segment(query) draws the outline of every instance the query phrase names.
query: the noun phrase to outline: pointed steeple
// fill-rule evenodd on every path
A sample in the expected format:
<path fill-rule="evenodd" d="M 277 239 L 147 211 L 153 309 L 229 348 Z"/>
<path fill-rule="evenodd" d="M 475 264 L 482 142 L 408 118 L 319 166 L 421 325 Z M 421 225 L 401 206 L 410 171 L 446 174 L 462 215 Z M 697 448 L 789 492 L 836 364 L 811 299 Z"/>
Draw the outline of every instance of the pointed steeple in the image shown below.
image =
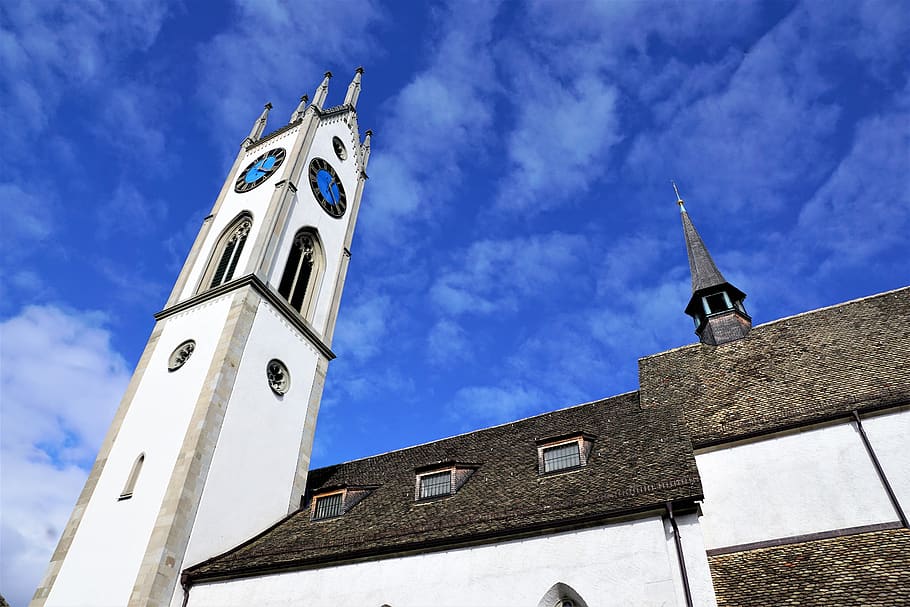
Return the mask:
<path fill-rule="evenodd" d="M 361 81 L 364 70 L 362 66 L 356 69 L 354 77 L 348 88 L 344 102 L 345 105 L 349 105 L 352 107 L 356 107 L 357 100 L 358 100 L 361 88 Z"/>
<path fill-rule="evenodd" d="M 308 99 L 308 95 L 304 95 L 300 97 L 299 104 L 296 109 L 292 114 L 289 122 L 293 122 L 297 120 L 302 117 L 305 112 L 307 105 Z"/>
<path fill-rule="evenodd" d="M 316 91 L 313 98 L 312 105 L 321 110 L 328 94 L 329 81 L 332 76 L 331 71 L 325 72 L 323 81 Z"/>
<path fill-rule="evenodd" d="M 685 310 L 695 321 L 695 331 L 703 344 L 718 345 L 739 339 L 745 336 L 751 328 L 751 319 L 746 312 L 742 302 L 747 295 L 725 280 L 717 267 L 690 218 L 675 183 L 673 183 L 681 216 L 691 274 L 692 296 Z"/>
<path fill-rule="evenodd" d="M 245 144 L 255 142 L 261 137 L 266 125 L 269 112 L 272 108 L 271 103 L 266 103 L 260 116 L 254 124 L 250 133 L 244 142 Z"/>

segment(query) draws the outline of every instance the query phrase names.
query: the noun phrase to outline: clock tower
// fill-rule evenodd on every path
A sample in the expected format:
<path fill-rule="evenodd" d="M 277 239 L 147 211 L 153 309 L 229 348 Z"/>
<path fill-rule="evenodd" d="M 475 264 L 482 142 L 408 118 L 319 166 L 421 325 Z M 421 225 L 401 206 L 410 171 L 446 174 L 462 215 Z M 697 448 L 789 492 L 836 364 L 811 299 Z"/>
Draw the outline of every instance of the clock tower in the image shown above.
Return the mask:
<path fill-rule="evenodd" d="M 359 67 L 341 105 L 324 109 L 331 74 L 327 72 L 311 103 L 304 96 L 286 124 L 264 136 L 271 106 L 267 105 L 243 143 L 212 210 L 203 224 L 164 308 L 155 315 L 155 326 L 46 573 L 31 606 L 180 606 L 184 594 L 178 583 L 181 570 L 231 548 L 297 509 L 303 494 L 325 375 L 333 355 L 331 345 L 369 158 L 371 131 L 361 140 L 355 110 L 363 74 Z"/>

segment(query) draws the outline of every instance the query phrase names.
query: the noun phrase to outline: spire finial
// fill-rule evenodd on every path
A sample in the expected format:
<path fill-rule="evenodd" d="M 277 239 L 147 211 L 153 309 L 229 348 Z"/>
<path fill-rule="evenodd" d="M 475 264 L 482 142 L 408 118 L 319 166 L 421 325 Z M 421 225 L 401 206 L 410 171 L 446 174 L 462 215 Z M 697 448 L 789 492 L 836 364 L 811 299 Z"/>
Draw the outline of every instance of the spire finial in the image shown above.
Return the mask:
<path fill-rule="evenodd" d="M 364 71 L 362 66 L 355 69 L 355 74 L 348 88 L 344 102 L 345 105 L 349 105 L 356 108 L 356 104 L 359 97 L 361 86 L 361 78 Z"/>
<path fill-rule="evenodd" d="M 293 122 L 301 118 L 305 112 L 308 100 L 308 95 L 305 94 L 300 97 L 300 102 L 296 109 L 292 114 L 290 122 Z"/>
<path fill-rule="evenodd" d="M 315 92 L 312 105 L 321 110 L 327 96 L 329 84 L 329 80 L 333 77 L 331 71 L 326 71 L 322 82 Z"/>
<path fill-rule="evenodd" d="M 272 104 L 270 102 L 265 104 L 263 111 L 260 116 L 254 124 L 250 133 L 244 142 L 244 145 L 257 141 L 261 137 L 266 125 L 269 112 L 272 108 Z"/>
<path fill-rule="evenodd" d="M 670 180 L 672 185 L 675 193 L 677 197 L 677 203 L 679 206 L 681 212 L 685 212 L 684 202 L 679 192 L 677 185 L 674 180 Z"/>

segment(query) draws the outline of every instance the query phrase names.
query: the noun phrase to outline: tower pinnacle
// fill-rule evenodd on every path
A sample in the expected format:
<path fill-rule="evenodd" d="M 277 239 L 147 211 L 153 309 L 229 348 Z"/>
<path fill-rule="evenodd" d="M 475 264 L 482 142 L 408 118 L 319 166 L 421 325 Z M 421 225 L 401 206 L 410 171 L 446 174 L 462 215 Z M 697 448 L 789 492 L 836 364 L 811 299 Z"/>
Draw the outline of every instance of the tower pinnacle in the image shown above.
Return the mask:
<path fill-rule="evenodd" d="M 673 183 L 681 215 L 691 276 L 692 296 L 685 310 L 694 320 L 696 327 L 695 331 L 703 344 L 718 345 L 739 339 L 745 336 L 751 328 L 751 319 L 746 312 L 742 302 L 747 295 L 725 280 L 717 267 L 691 220 L 675 183 Z"/>
<path fill-rule="evenodd" d="M 348 88 L 344 102 L 345 105 L 349 105 L 352 107 L 356 107 L 357 100 L 358 100 L 361 88 L 361 83 L 362 75 L 364 71 L 363 67 L 358 67 L 355 71 L 353 79 Z"/>
<path fill-rule="evenodd" d="M 293 113 L 289 122 L 293 122 L 297 120 L 302 117 L 305 112 L 307 105 L 308 99 L 308 95 L 304 95 L 300 97 L 299 104 L 296 109 Z"/>
<path fill-rule="evenodd" d="M 332 72 L 328 71 L 324 75 L 324 79 L 316 91 L 313 98 L 312 105 L 321 110 L 322 108 L 328 93 L 329 81 L 332 76 Z"/>
<path fill-rule="evenodd" d="M 269 112 L 272 108 L 272 103 L 266 103 L 260 116 L 254 124 L 250 133 L 244 143 L 251 143 L 256 141 L 261 137 L 266 125 Z"/>

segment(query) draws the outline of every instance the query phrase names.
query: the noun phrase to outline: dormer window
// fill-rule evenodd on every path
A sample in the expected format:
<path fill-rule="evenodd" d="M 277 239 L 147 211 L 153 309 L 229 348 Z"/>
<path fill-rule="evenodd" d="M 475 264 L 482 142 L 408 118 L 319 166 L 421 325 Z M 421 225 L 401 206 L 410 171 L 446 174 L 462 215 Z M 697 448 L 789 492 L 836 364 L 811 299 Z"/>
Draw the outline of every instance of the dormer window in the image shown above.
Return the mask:
<path fill-rule="evenodd" d="M 543 453 L 544 473 L 577 467 L 581 465 L 579 442 L 573 441 L 573 442 L 543 449 Z"/>
<path fill-rule="evenodd" d="M 446 471 L 423 475 L 419 477 L 419 499 L 425 499 L 452 494 L 452 473 L 450 469 Z"/>
<path fill-rule="evenodd" d="M 317 490 L 310 503 L 310 515 L 312 520 L 322 520 L 342 516 L 379 486 L 337 486 Z"/>
<path fill-rule="evenodd" d="M 342 515 L 343 492 L 332 494 L 315 498 L 315 502 L 313 515 L 314 520 L 329 518 Z"/>
<path fill-rule="evenodd" d="M 455 494 L 475 471 L 480 466 L 476 464 L 467 464 L 450 461 L 442 462 L 416 469 L 416 480 L 415 495 L 417 500 L 431 500 Z"/>
<path fill-rule="evenodd" d="M 538 441 L 538 465 L 540 474 L 547 474 L 576 469 L 582 467 L 586 464 L 592 448 L 594 437 L 586 434 L 567 436 Z"/>

